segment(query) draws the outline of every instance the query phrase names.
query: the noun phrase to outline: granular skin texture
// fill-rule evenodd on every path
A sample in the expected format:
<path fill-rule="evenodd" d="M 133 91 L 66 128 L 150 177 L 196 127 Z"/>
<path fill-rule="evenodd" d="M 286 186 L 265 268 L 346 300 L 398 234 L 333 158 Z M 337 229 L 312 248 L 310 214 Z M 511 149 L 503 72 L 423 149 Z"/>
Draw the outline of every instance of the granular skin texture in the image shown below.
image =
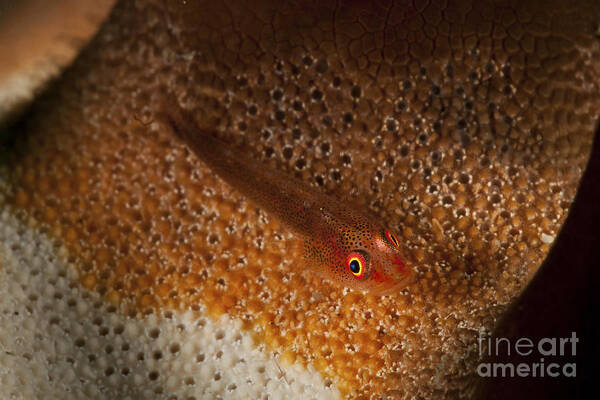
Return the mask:
<path fill-rule="evenodd" d="M 589 154 L 599 104 L 600 47 L 597 35 L 600 7 L 592 1 L 423 2 L 227 2 L 120 2 L 95 40 L 51 92 L 41 99 L 12 160 L 14 208 L 23 216 L 32 216 L 47 233 L 61 240 L 81 274 L 81 286 L 104 295 L 106 301 L 131 316 L 167 309 L 188 309 L 236 318 L 283 361 L 312 365 L 350 398 L 467 398 L 472 392 L 479 331 L 490 331 L 508 303 L 517 296 L 541 264 L 568 211 Z M 164 125 L 152 120 L 162 92 L 175 93 L 181 106 L 194 115 L 200 129 L 209 130 L 256 159 L 366 209 L 393 228 L 415 262 L 416 282 L 398 294 L 380 297 L 339 289 L 305 271 L 298 242 L 288 230 L 210 172 Z"/>

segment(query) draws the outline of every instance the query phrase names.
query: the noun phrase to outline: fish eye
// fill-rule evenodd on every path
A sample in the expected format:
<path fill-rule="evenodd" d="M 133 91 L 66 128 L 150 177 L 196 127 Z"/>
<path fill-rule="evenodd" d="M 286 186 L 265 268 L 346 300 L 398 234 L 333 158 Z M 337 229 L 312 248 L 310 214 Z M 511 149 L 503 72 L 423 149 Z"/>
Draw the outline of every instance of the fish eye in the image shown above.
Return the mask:
<path fill-rule="evenodd" d="M 386 229 L 384 233 L 385 236 L 389 243 L 393 246 L 397 248 L 399 247 L 399 242 L 397 238 L 391 231 Z"/>
<path fill-rule="evenodd" d="M 364 275 L 366 267 L 366 261 L 365 257 L 362 253 L 357 251 L 352 251 L 347 257 L 346 261 L 346 265 L 348 269 L 356 279 L 362 279 Z"/>

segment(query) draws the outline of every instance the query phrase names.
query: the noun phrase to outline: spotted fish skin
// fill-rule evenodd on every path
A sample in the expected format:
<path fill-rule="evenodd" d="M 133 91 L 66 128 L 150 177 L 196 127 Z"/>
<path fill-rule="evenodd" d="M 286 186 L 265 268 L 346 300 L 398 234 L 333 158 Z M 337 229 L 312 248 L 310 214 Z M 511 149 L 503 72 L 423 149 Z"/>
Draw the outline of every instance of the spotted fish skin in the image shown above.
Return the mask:
<path fill-rule="evenodd" d="M 172 102 L 163 104 L 159 113 L 160 118 L 189 148 L 198 158 L 223 180 L 269 214 L 275 216 L 304 241 L 304 256 L 308 269 L 340 286 L 380 295 L 397 292 L 412 282 L 414 274 L 401 250 L 401 245 L 393 234 L 373 218 L 346 203 L 284 173 L 270 168 L 213 136 L 212 132 L 198 129 L 191 115 Z"/>

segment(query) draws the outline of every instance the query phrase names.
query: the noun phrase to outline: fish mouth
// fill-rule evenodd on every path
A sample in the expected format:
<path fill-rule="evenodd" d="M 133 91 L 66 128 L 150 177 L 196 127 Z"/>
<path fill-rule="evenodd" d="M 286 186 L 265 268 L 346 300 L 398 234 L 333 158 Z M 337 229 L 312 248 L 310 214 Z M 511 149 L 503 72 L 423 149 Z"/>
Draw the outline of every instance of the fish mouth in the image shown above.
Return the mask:
<path fill-rule="evenodd" d="M 398 256 L 396 256 L 391 262 L 395 267 L 397 272 L 401 274 L 403 274 L 407 268 L 406 264 L 402 257 Z"/>
<path fill-rule="evenodd" d="M 380 286 L 373 288 L 372 292 L 377 295 L 383 296 L 384 295 L 388 295 L 396 293 L 400 291 L 414 282 L 416 276 L 413 270 L 405 267 L 401 273 L 393 274 L 399 277 L 388 284 L 381 284 Z"/>

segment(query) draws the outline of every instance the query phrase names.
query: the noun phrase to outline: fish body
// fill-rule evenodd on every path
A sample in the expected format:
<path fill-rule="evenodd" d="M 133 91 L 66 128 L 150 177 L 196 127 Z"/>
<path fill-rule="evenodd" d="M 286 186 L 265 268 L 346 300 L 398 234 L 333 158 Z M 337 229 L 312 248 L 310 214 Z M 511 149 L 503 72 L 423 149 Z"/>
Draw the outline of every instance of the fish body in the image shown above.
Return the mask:
<path fill-rule="evenodd" d="M 198 129 L 191 116 L 179 107 L 166 107 L 161 114 L 176 135 L 186 143 L 193 153 L 223 180 L 268 213 L 276 217 L 299 236 L 304 242 L 304 256 L 308 269 L 339 285 L 380 295 L 396 292 L 412 282 L 413 273 L 402 253 L 400 243 L 394 234 L 373 218 L 350 205 L 284 173 L 270 168 L 213 136 L 210 132 Z"/>

